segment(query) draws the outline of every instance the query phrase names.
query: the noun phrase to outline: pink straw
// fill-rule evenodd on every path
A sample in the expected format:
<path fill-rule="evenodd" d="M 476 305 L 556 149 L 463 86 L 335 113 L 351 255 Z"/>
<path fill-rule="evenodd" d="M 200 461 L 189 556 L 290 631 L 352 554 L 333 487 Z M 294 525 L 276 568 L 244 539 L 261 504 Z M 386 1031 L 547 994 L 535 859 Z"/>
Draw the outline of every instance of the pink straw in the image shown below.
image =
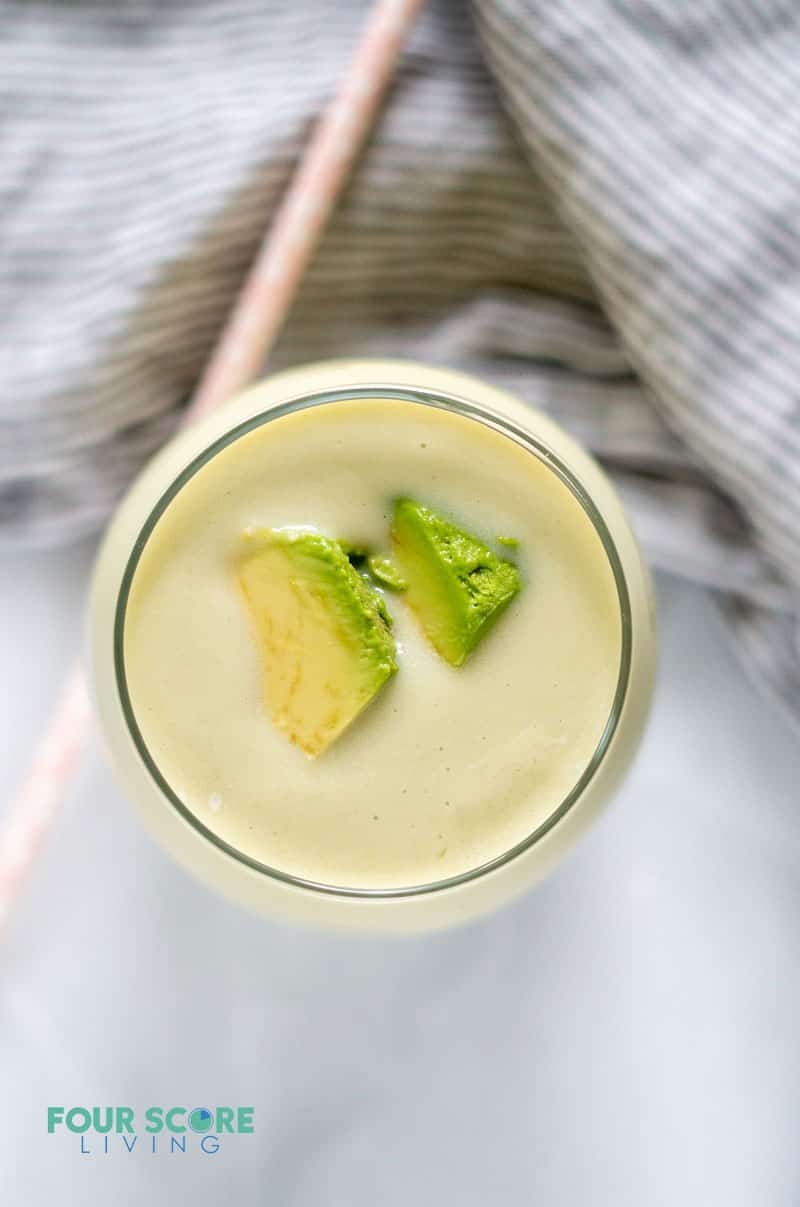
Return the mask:
<path fill-rule="evenodd" d="M 423 0 L 377 0 L 337 94 L 321 118 L 251 268 L 182 422 L 189 423 L 220 405 L 263 373 L 266 358 L 282 325 L 327 220 L 377 112 L 404 39 L 421 6 Z M 31 762 L 12 801 L 0 839 L 0 927 L 7 918 L 44 837 L 54 821 L 72 775 L 77 770 L 91 737 L 91 711 L 85 674 L 77 661 L 67 676 L 46 731 L 34 748 Z"/>

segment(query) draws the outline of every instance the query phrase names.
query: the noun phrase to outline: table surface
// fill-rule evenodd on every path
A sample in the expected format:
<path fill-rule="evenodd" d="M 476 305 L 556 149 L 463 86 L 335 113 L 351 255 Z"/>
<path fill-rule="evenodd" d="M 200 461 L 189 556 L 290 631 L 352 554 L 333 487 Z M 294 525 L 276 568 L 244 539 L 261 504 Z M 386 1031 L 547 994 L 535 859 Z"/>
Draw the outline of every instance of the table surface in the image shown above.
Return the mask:
<path fill-rule="evenodd" d="M 306 1207 L 434 1204 L 564 1207 L 795 1207 L 800 1198 L 800 1042 L 800 748 L 776 706 L 745 679 L 712 601 L 691 587 L 663 578 L 658 584 L 662 631 L 662 665 L 652 720 L 639 760 L 613 807 L 548 882 L 501 913 L 453 932 L 392 940 L 313 933 L 259 920 L 212 896 L 153 847 L 117 791 L 95 745 L 68 797 L 0 949 L 0 1202 L 30 1207 L 231 1202 Z M 1 786 L 5 801 L 81 633 L 90 548 L 0 558 Z M 76 1135 L 46 1133 L 47 1105 L 254 1106 L 256 1132 L 224 1138 L 218 1152 L 205 1155 L 191 1134 L 185 1154 L 141 1147 L 128 1153 L 113 1135 L 107 1156 L 93 1139 L 82 1156 Z"/>

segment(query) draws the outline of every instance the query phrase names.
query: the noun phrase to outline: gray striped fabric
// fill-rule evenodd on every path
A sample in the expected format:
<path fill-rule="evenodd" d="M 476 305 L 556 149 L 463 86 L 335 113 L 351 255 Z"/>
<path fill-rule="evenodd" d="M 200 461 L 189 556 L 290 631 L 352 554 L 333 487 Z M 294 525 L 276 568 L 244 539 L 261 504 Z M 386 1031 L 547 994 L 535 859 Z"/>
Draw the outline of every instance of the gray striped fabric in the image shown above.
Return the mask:
<path fill-rule="evenodd" d="M 328 232 L 272 361 L 274 367 L 341 353 L 400 354 L 463 367 L 510 387 L 557 418 L 595 450 L 617 479 L 652 562 L 718 590 L 745 658 L 800 718 L 800 274 L 797 218 L 800 207 L 800 12 L 792 0 L 482 0 L 473 7 L 443 0 L 428 5 L 411 39 L 388 105 Z M 0 539 L 7 546 L 63 541 L 100 526 L 131 474 L 168 434 L 198 374 L 315 116 L 342 70 L 366 9 L 365 3 L 168 0 L 14 3 L 0 0 L 0 102 L 3 172 L 0 184 Z"/>

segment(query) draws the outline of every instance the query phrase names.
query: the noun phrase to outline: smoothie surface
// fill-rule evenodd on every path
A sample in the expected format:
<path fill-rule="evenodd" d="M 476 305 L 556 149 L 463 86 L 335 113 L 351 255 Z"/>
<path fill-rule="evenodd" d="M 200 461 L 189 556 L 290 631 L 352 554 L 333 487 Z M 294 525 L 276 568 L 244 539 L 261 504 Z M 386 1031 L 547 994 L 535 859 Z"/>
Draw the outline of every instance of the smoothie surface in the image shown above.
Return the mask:
<path fill-rule="evenodd" d="M 170 788 L 208 829 L 249 857 L 298 877 L 334 886 L 382 888 L 427 884 L 474 869 L 516 845 L 549 816 L 577 782 L 596 750 L 611 711 L 621 662 L 621 622 L 614 578 L 600 539 L 578 500 L 547 464 L 507 437 L 470 418 L 412 402 L 375 398 L 328 403 L 271 420 L 228 445 L 191 478 L 170 503 L 144 547 L 131 587 L 125 622 L 124 660 L 131 705 L 144 742 Z M 311 760 L 274 727 L 265 708 L 263 665 L 232 566 L 232 553 L 246 530 L 305 527 L 355 547 L 389 553 L 393 505 L 398 498 L 418 499 L 456 521 L 518 567 L 523 587 L 463 666 L 451 666 L 432 649 L 402 593 L 386 590 L 399 668 L 380 694 L 322 756 Z"/>

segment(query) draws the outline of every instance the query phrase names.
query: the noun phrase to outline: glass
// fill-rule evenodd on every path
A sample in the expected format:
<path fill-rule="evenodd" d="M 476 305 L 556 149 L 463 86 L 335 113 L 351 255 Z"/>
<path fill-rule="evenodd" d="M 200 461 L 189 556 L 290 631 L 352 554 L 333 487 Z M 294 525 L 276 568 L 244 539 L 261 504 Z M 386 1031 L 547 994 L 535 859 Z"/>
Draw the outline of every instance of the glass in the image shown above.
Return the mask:
<path fill-rule="evenodd" d="M 465 893 L 479 881 L 494 878 L 563 828 L 574 810 L 592 793 L 613 747 L 622 746 L 620 774 L 627 764 L 642 727 L 652 680 L 652 607 L 647 576 L 627 526 L 620 527 L 616 497 L 596 466 L 581 452 L 585 464 L 576 471 L 535 428 L 544 425 L 550 438 L 557 430 L 534 411 L 527 426 L 518 421 L 529 413 L 514 417 L 471 399 L 434 388 L 401 386 L 388 377 L 365 381 L 355 381 L 293 395 L 246 416 L 207 442 L 202 439 L 206 425 L 177 439 L 182 449 L 201 443 L 176 474 L 163 483 L 164 473 L 156 464 L 154 477 L 163 479 L 154 504 L 144 508 L 135 487 L 134 509 L 139 520 L 132 543 L 127 537 L 127 556 L 112 526 L 99 560 L 93 606 L 96 672 L 111 663 L 113 700 L 109 701 L 108 674 L 95 674 L 100 715 L 109 734 L 109 705 L 118 714 L 140 767 L 132 793 L 138 797 L 145 777 L 150 780 L 150 812 L 155 791 L 163 809 L 172 810 L 200 842 L 210 845 L 228 864 L 221 888 L 237 897 L 235 867 L 244 875 L 282 886 L 324 904 L 310 911 L 315 920 L 361 924 L 352 909 L 360 903 L 386 906 L 413 898 L 430 903 L 434 897 L 458 893 L 463 900 L 457 916 L 468 916 L 490 906 L 463 901 Z M 610 565 L 618 598 L 621 633 L 620 663 L 611 710 L 596 749 L 573 788 L 523 840 L 491 860 L 462 873 L 429 883 L 387 888 L 362 888 L 319 883 L 263 863 L 229 844 L 206 826 L 170 786 L 148 749 L 138 725 L 126 678 L 124 652 L 125 619 L 130 589 L 143 551 L 158 521 L 186 483 L 224 449 L 254 429 L 294 412 L 350 400 L 374 398 L 413 403 L 450 411 L 484 425 L 516 442 L 546 465 L 572 493 L 593 526 Z M 406 921 L 413 927 L 454 920 L 451 910 L 433 907 Z M 636 636 L 640 654 L 636 701 L 630 700 Z M 276 902 L 268 892 L 262 904 L 248 891 L 250 902 L 275 910 Z M 189 849 L 178 854 L 203 874 Z M 513 877 L 500 900 L 519 890 Z M 619 732 L 627 713 L 628 736 L 620 743 Z M 119 585 L 108 590 L 108 578 L 116 569 Z M 120 733 L 110 743 L 116 760 Z M 350 905 L 346 918 L 336 906 L 346 902 Z M 598 481 L 587 484 L 586 464 Z M 419 367 L 418 376 L 423 379 L 434 371 Z M 407 928 L 399 919 L 390 919 L 391 927 Z M 486 392 L 484 383 L 474 383 L 476 392 Z M 559 440 L 568 446 L 571 442 L 560 433 Z M 404 365 L 406 376 L 413 366 Z"/>

